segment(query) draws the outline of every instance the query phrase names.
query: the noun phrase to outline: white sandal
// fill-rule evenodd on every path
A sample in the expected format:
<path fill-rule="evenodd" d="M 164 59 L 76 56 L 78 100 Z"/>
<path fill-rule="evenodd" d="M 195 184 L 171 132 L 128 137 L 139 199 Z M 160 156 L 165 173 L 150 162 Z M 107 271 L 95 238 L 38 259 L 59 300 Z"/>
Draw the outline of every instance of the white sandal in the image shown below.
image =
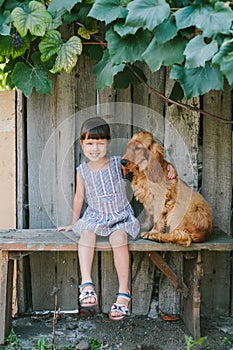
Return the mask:
<path fill-rule="evenodd" d="M 128 306 L 124 305 L 126 304 L 114 303 L 111 308 L 111 310 L 109 314 L 109 318 L 112 320 L 116 320 L 117 321 L 122 320 L 127 316 L 129 315 L 129 311 Z M 129 301 L 130 301 L 132 297 L 129 291 L 128 295 L 127 293 L 118 292 L 117 294 L 116 292 L 116 296 L 120 296 L 124 298 Z M 111 314 L 115 312 L 121 313 L 119 314 L 121 315 L 115 316 Z"/>
<path fill-rule="evenodd" d="M 79 299 L 79 303 L 81 307 L 90 307 L 98 305 L 97 296 L 94 289 L 95 285 L 93 282 L 86 282 L 80 285 L 79 286 L 80 292 Z M 88 303 L 83 302 L 86 298 L 90 298 L 88 297 L 94 297 L 95 299 L 95 301 L 91 303 L 92 302 L 86 302 Z M 87 286 L 91 286 L 94 288 L 92 289 L 88 289 L 83 291 L 83 288 Z"/>

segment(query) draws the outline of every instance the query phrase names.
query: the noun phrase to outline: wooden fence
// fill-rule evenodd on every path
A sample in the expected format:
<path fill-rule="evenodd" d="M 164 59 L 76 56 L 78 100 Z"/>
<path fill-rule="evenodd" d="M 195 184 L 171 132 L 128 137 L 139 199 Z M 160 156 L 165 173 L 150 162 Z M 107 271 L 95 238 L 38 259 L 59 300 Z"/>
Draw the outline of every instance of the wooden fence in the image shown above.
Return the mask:
<path fill-rule="evenodd" d="M 181 178 L 195 188 L 199 187 L 213 209 L 215 224 L 231 236 L 231 198 L 232 194 L 231 167 L 232 150 L 231 145 L 231 126 L 210 118 L 201 116 L 196 112 L 166 104 L 146 86 L 140 85 L 122 90 L 107 88 L 98 95 L 95 88 L 95 78 L 92 73 L 92 64 L 87 57 L 81 57 L 73 74 L 62 74 L 55 78 L 51 97 L 34 93 L 29 99 L 24 99 L 20 92 L 17 92 L 17 208 L 18 228 L 49 228 L 71 223 L 71 208 L 75 187 L 75 169 L 82 159 L 79 144 L 79 133 L 81 121 L 95 114 L 100 114 L 108 120 L 112 129 L 112 138 L 111 153 L 123 155 L 128 140 L 136 130 L 147 130 L 153 133 L 165 146 L 167 157 L 176 167 Z M 76 253 L 68 252 L 35 253 L 19 262 L 18 283 L 19 312 L 30 310 L 52 309 L 54 301 L 54 287 L 58 292 L 58 304 L 63 309 L 77 309 L 77 288 L 80 278 Z M 180 293 L 156 269 L 144 253 L 131 253 L 131 281 L 134 295 L 138 301 L 133 307 L 133 314 L 148 314 L 152 298 L 158 296 L 160 310 L 167 313 L 180 313 Z M 204 252 L 205 284 L 201 284 L 202 292 L 202 314 L 207 316 L 218 315 L 228 315 L 233 312 L 232 275 L 232 263 L 230 253 L 213 253 Z M 93 278 L 97 285 L 97 290 L 101 290 L 101 311 L 108 312 L 117 290 L 117 282 L 111 252 L 96 253 L 93 269 Z M 224 92 L 211 92 L 201 98 L 186 102 L 201 105 L 204 110 L 231 120 L 232 101 L 230 88 L 226 86 Z M 149 85 L 168 96 L 174 83 L 168 78 L 169 72 L 163 69 L 153 74 L 146 72 Z M 170 265 L 179 275 L 182 270 L 182 253 L 172 252 L 166 255 Z M 137 207 L 137 213 L 141 218 L 143 210 Z"/>

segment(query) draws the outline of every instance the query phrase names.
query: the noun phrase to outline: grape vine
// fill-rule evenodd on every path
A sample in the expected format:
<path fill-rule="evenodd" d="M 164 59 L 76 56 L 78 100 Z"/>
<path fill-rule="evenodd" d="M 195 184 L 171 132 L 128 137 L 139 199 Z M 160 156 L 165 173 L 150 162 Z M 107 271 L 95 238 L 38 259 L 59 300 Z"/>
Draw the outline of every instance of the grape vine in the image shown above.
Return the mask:
<path fill-rule="evenodd" d="M 137 84 L 147 80 L 145 74 L 138 66 L 138 62 L 144 62 L 152 72 L 159 70 L 161 66 L 172 67 L 170 77 L 180 85 L 183 96 L 189 98 L 202 95 L 213 89 L 218 90 L 224 90 L 224 78 L 233 87 L 233 16 L 232 3 L 228 1 L 205 0 L 68 0 L 0 0 L 0 63 L 7 77 L 6 84 L 11 88 L 18 87 L 28 98 L 34 87 L 38 93 L 50 94 L 52 86 L 51 76 L 64 70 L 69 74 L 75 66 L 80 55 L 88 55 L 96 62 L 92 73 L 96 75 L 96 88 L 101 91 L 105 86 L 112 86 L 116 88 L 125 88 L 130 84 Z M 63 38 L 61 27 L 65 23 L 73 27 L 73 35 L 67 38 Z"/>

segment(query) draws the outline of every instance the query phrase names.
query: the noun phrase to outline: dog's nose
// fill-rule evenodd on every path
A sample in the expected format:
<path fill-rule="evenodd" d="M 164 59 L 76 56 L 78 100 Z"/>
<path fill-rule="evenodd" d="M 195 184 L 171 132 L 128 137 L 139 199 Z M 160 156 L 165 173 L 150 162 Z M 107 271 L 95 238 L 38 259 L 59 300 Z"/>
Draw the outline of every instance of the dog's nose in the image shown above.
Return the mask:
<path fill-rule="evenodd" d="M 121 164 L 122 166 L 126 166 L 127 164 L 127 160 L 125 159 L 121 159 Z"/>

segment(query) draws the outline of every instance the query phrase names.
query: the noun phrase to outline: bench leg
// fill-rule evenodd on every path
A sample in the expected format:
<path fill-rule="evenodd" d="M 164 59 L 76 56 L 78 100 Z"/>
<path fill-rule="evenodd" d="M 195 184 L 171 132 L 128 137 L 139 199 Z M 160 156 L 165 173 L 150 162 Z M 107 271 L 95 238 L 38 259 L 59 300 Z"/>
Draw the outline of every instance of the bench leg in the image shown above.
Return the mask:
<path fill-rule="evenodd" d="M 13 276 L 13 260 L 9 260 L 9 256 L 7 251 L 2 251 L 1 249 L 0 254 L 0 310 L 0 344 L 3 344 L 6 337 L 9 333 L 11 325 L 12 303 Z"/>
<path fill-rule="evenodd" d="M 160 270 L 173 284 L 181 293 L 182 295 L 187 296 L 188 294 L 188 289 L 186 285 L 177 275 L 164 260 L 158 252 L 153 251 L 147 253 L 149 257 L 153 262 Z"/>
<path fill-rule="evenodd" d="M 193 338 L 196 339 L 200 338 L 201 334 L 200 329 L 200 280 L 202 275 L 201 256 L 201 251 L 194 255 L 196 256 L 186 254 L 184 257 L 184 275 L 183 277 L 185 282 L 189 288 L 189 294 L 187 298 L 182 297 L 182 317 L 184 322 Z"/>
<path fill-rule="evenodd" d="M 153 262 L 176 287 L 181 293 L 181 315 L 184 322 L 191 335 L 195 339 L 200 338 L 200 280 L 202 272 L 201 261 L 201 253 L 199 250 L 198 253 L 192 252 L 184 254 L 183 279 L 182 281 L 170 267 L 163 259 L 159 253 L 152 251 L 154 252 L 148 252 L 148 255 Z"/>

